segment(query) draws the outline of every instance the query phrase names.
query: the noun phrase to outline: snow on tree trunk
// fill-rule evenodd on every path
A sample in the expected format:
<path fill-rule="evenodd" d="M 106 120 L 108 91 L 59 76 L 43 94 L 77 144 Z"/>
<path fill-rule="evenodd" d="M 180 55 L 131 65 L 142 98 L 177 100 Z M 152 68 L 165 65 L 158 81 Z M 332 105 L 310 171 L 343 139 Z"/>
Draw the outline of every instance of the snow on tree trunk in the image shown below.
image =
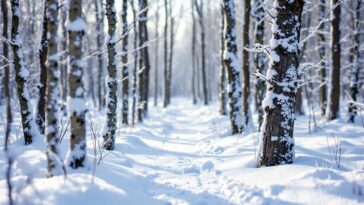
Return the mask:
<path fill-rule="evenodd" d="M 11 108 L 10 107 L 11 94 L 10 84 L 9 86 L 10 80 L 10 72 L 9 51 L 9 47 L 7 42 L 3 41 L 2 46 L 2 54 L 6 60 L 5 59 L 5 64 L 6 62 L 7 66 L 4 66 L 4 75 L 3 79 L 4 93 L 4 97 L 8 103 L 7 107 Z M 1 10 L 3 22 L 2 36 L 5 40 L 9 38 L 8 31 L 8 10 L 7 1 L 1 1 Z M 12 111 L 11 109 L 7 109 L 7 120 L 8 122 L 12 121 Z"/>
<path fill-rule="evenodd" d="M 132 110 L 131 117 L 132 117 L 131 121 L 131 126 L 134 127 L 135 125 L 135 116 L 136 106 L 136 102 L 138 99 L 137 85 L 138 77 L 137 73 L 138 69 L 138 50 L 137 52 L 138 46 L 138 34 L 137 25 L 136 11 L 134 3 L 134 1 L 130 1 L 131 5 L 132 9 L 133 17 L 134 26 L 133 24 L 134 38 L 133 46 L 134 51 L 133 54 L 134 60 L 133 75 L 132 96 L 133 94 L 132 106 Z"/>
<path fill-rule="evenodd" d="M 61 109 L 63 114 L 66 115 L 67 113 L 66 104 L 68 93 L 68 73 L 67 68 L 68 66 L 66 62 L 67 62 L 67 56 L 65 55 L 61 55 L 60 57 L 60 61 L 62 62 L 60 66 L 61 66 L 61 92 L 62 100 Z M 63 12 L 60 13 L 61 17 L 61 24 L 60 22 L 62 29 L 62 37 L 60 37 L 60 44 L 61 52 L 62 52 L 66 51 L 67 47 L 67 33 L 66 24 L 65 26 L 67 19 L 67 13 L 65 12 L 65 8 L 62 8 Z"/>
<path fill-rule="evenodd" d="M 265 14 L 264 9 L 264 0 L 255 0 L 254 12 L 255 16 L 255 42 L 262 45 L 264 44 L 264 36 L 265 32 L 264 21 Z M 262 102 L 264 98 L 265 86 L 265 82 L 261 79 L 258 76 L 256 80 L 255 93 L 255 102 L 256 110 L 258 114 L 258 117 L 259 131 L 263 121 L 264 111 L 262 106 Z M 258 52 L 255 56 L 255 61 L 256 71 L 262 74 L 266 73 L 266 63 L 265 65 L 266 57 L 264 53 L 265 52 Z"/>
<path fill-rule="evenodd" d="M 82 0 L 70 0 L 69 5 L 68 20 L 67 24 L 68 36 L 69 62 L 69 73 L 68 78 L 69 86 L 68 109 L 70 114 L 71 136 L 69 159 L 69 164 L 72 168 L 76 168 L 85 166 L 86 154 L 86 127 L 85 114 L 87 110 L 84 96 L 85 92 L 84 86 L 82 81 L 84 64 L 82 49 L 82 40 L 84 33 L 86 30 L 86 24 L 82 15 Z"/>
<path fill-rule="evenodd" d="M 21 118 L 22 122 L 24 139 L 26 145 L 31 144 L 36 136 L 39 135 L 39 131 L 32 113 L 30 101 L 30 96 L 28 90 L 28 84 L 27 80 L 30 72 L 26 67 L 24 60 L 22 45 L 22 42 L 19 30 L 19 20 L 21 15 L 19 5 L 19 0 L 11 0 L 12 17 L 11 38 L 11 42 L 13 53 L 13 60 L 16 77 L 15 77 L 17 85 L 18 97 L 20 105 Z"/>
<path fill-rule="evenodd" d="M 42 32 L 41 41 L 39 49 L 40 71 L 40 76 L 38 88 L 39 90 L 39 99 L 37 107 L 37 111 L 36 122 L 39 128 L 41 134 L 45 134 L 45 122 L 46 100 L 46 94 L 47 72 L 47 68 L 46 63 L 47 59 L 48 47 L 47 35 L 48 31 L 47 16 L 47 5 L 48 1 L 44 6 L 43 13 Z"/>
<path fill-rule="evenodd" d="M 155 47 L 155 64 L 154 81 L 154 106 L 157 106 L 158 100 L 158 84 L 159 86 L 158 77 L 158 68 L 159 54 L 158 56 L 159 48 L 159 8 L 160 10 L 159 4 L 159 0 L 156 1 L 157 7 L 156 14 L 155 31 L 155 40 L 156 38 Z"/>
<path fill-rule="evenodd" d="M 192 8 L 191 10 L 192 22 L 192 44 L 191 48 L 192 68 L 192 80 L 191 78 L 192 83 L 191 84 L 192 88 L 193 100 L 193 104 L 196 104 L 197 102 L 197 97 L 196 78 L 196 39 L 196 22 L 195 15 L 194 10 L 195 12 L 194 5 L 194 0 L 191 0 L 191 4 Z"/>
<path fill-rule="evenodd" d="M 62 166 L 61 161 L 59 155 L 59 150 L 58 146 L 60 138 L 59 128 L 58 124 L 59 116 L 59 90 L 59 65 L 58 67 L 59 56 L 57 47 L 58 43 L 58 0 L 46 0 L 46 19 L 48 30 L 47 40 L 48 48 L 47 64 L 46 99 L 46 132 L 48 147 L 47 146 L 48 169 L 48 175 L 51 176 L 57 175 L 62 173 Z"/>
<path fill-rule="evenodd" d="M 115 46 L 116 40 L 116 33 L 115 35 L 117 19 L 116 21 L 116 11 L 114 3 L 114 0 L 106 0 L 106 14 L 108 21 L 108 41 L 107 45 L 108 57 L 108 64 L 107 69 L 108 73 L 107 80 L 107 95 L 106 100 L 107 112 L 106 123 L 103 136 L 104 142 L 104 148 L 107 150 L 113 150 L 115 142 L 115 135 L 117 127 L 117 95 L 116 95 L 118 83 L 117 82 L 116 54 L 117 54 Z"/>
<path fill-rule="evenodd" d="M 247 127 L 249 123 L 250 119 L 250 113 L 249 109 L 250 103 L 250 71 L 249 64 L 250 66 L 249 57 L 249 51 L 244 48 L 250 48 L 250 39 L 249 41 L 250 35 L 249 36 L 250 26 L 250 18 L 251 4 L 250 0 L 245 0 L 244 20 L 243 37 L 243 47 L 244 45 L 243 54 L 243 74 L 244 79 L 243 94 L 243 109 L 244 123 L 245 127 Z"/>
<path fill-rule="evenodd" d="M 320 67 L 321 65 L 320 72 L 320 85 L 321 83 L 320 92 L 320 99 L 321 111 L 321 115 L 324 116 L 326 112 L 327 102 L 327 96 L 326 75 L 326 64 L 325 60 L 326 54 L 326 43 L 325 34 L 324 34 L 326 31 L 325 26 L 326 28 L 325 23 L 321 23 L 319 27 L 320 32 L 318 34 L 319 55 L 321 60 Z M 319 11 L 319 21 L 323 21 L 325 17 L 326 13 L 326 0 L 320 0 Z"/>
<path fill-rule="evenodd" d="M 361 6 L 362 2 L 363 1 L 360 0 L 356 1 L 355 16 L 354 21 L 355 19 L 354 25 L 355 23 L 354 32 L 354 55 L 352 71 L 351 75 L 350 92 L 350 96 L 352 100 L 356 102 L 357 100 L 357 96 L 359 92 L 359 76 L 361 68 L 360 61 L 360 48 L 359 48 L 361 44 L 360 33 L 361 35 L 360 23 L 361 19 L 360 18 L 360 13 L 362 9 Z M 357 114 L 357 107 L 354 103 L 349 103 L 348 116 L 348 121 L 353 123 Z"/>
<path fill-rule="evenodd" d="M 142 122 L 144 117 L 147 115 L 148 90 L 149 88 L 148 83 L 149 85 L 149 73 L 150 67 L 148 47 L 149 46 L 145 45 L 148 41 L 147 22 L 147 15 L 148 7 L 147 0 L 139 0 L 139 16 L 138 20 L 139 34 L 139 48 L 140 46 L 139 53 L 139 91 L 140 97 L 138 101 L 138 122 Z"/>
<path fill-rule="evenodd" d="M 340 51 L 341 53 L 340 36 L 340 22 L 341 6 L 336 4 L 340 3 L 339 0 L 332 0 L 332 6 L 336 6 L 333 11 L 333 16 L 331 22 L 332 26 L 331 33 L 331 52 L 332 52 L 331 56 L 332 60 L 331 64 L 330 83 L 329 90 L 328 109 L 326 114 L 329 121 L 335 119 L 339 116 L 340 96 L 340 82 L 341 56 Z"/>
<path fill-rule="evenodd" d="M 223 56 L 225 48 L 224 41 L 224 29 L 225 25 L 224 13 L 223 7 L 221 7 L 222 16 L 221 19 L 221 31 L 220 29 L 221 35 L 220 40 L 221 44 L 220 57 L 221 61 L 220 70 L 220 82 L 219 86 L 220 90 L 219 89 L 220 103 L 220 113 L 221 115 L 225 115 L 227 114 L 226 105 L 227 101 L 226 90 L 226 68 L 224 64 L 224 60 Z"/>
<path fill-rule="evenodd" d="M 235 12 L 235 7 L 234 0 L 224 0 L 223 4 L 225 23 L 224 35 L 225 47 L 224 53 L 223 55 L 228 77 L 228 95 L 230 111 L 229 113 L 230 117 L 230 121 L 232 130 L 232 134 L 242 133 L 243 129 L 242 112 L 242 93 L 239 68 L 237 53 L 236 27 Z"/>
<path fill-rule="evenodd" d="M 123 0 L 122 11 L 121 18 L 122 16 L 122 33 L 123 37 L 122 42 L 122 53 L 121 57 L 122 65 L 122 124 L 128 124 L 128 120 L 129 100 L 129 74 L 128 57 L 128 53 L 127 55 L 128 49 L 128 22 L 127 20 L 128 0 Z"/>
<path fill-rule="evenodd" d="M 275 17 L 273 18 L 271 47 L 270 56 L 270 65 L 266 77 L 268 81 L 266 95 L 263 102 L 263 107 L 265 111 L 264 119 L 261 130 L 261 138 L 258 153 L 258 166 L 271 166 L 283 164 L 288 164 L 293 162 L 294 154 L 294 143 L 293 134 L 295 114 L 295 96 L 297 88 L 298 80 L 299 55 L 300 51 L 299 46 L 299 39 L 301 23 L 301 16 L 304 4 L 304 0 L 293 0 L 289 1 L 275 0 L 273 4 L 275 12 Z"/>

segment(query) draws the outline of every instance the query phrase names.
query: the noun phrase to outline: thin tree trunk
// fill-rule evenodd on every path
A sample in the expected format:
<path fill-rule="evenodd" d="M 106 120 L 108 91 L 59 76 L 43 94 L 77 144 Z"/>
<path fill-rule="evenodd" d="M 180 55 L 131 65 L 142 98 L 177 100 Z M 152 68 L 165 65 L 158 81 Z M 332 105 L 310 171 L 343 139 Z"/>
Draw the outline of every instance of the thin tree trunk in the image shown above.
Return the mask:
<path fill-rule="evenodd" d="M 48 48 L 47 35 L 48 31 L 47 16 L 47 5 L 45 4 L 44 6 L 42 32 L 41 43 L 39 51 L 40 69 L 40 79 L 38 88 L 39 90 L 39 99 L 37 107 L 37 111 L 36 122 L 39 128 L 41 134 L 45 134 L 45 111 L 46 107 L 45 103 L 46 99 L 45 100 L 46 94 L 47 70 L 46 64 L 47 58 Z"/>
<path fill-rule="evenodd" d="M 14 60 L 13 60 L 16 77 L 17 88 L 19 101 L 20 105 L 20 110 L 23 129 L 24 140 L 26 145 L 31 144 L 38 133 L 39 133 L 36 124 L 35 120 L 31 111 L 30 96 L 28 90 L 28 84 L 27 80 L 29 75 L 29 71 L 26 67 L 23 57 L 22 43 L 19 30 L 19 23 L 20 15 L 19 0 L 11 0 L 12 18 L 11 36 L 13 55 Z"/>
<path fill-rule="evenodd" d="M 3 87 L 4 85 L 4 97 L 7 101 L 7 122 L 12 122 L 12 111 L 10 107 L 11 96 L 10 81 L 10 66 L 9 51 L 9 47 L 7 42 L 3 41 L 2 46 L 2 53 L 5 59 L 4 61 L 6 65 L 4 68 Z M 3 23 L 2 35 L 4 39 L 8 39 L 9 38 L 8 25 L 8 8 L 7 1 L 1 1 L 1 7 Z"/>
<path fill-rule="evenodd" d="M 85 119 L 86 107 L 86 103 L 84 97 L 85 91 L 84 86 L 82 81 L 83 73 L 82 44 L 82 39 L 86 28 L 86 24 L 82 16 L 82 0 L 70 0 L 69 6 L 67 30 L 68 30 L 69 67 L 68 83 L 69 81 L 69 93 L 68 106 L 70 114 L 71 136 L 69 161 L 69 165 L 73 168 L 83 167 L 86 159 L 86 123 Z"/>
<path fill-rule="evenodd" d="M 341 7 L 339 4 L 333 11 L 333 18 L 331 22 L 332 26 L 332 30 L 331 33 L 332 37 L 331 42 L 332 61 L 331 66 L 332 66 L 330 75 L 331 83 L 329 90 L 330 92 L 328 102 L 327 119 L 332 120 L 336 119 L 339 115 L 340 99 L 340 82 L 341 56 L 340 51 L 341 53 L 340 37 L 341 33 L 340 28 L 340 21 Z M 332 0 L 332 5 L 336 5 L 340 0 Z"/>
<path fill-rule="evenodd" d="M 168 106 L 168 98 L 169 100 L 168 94 L 170 93 L 168 89 L 169 89 L 168 68 L 168 13 L 169 15 L 168 8 L 168 1 L 166 0 L 164 0 L 165 13 L 165 17 L 164 36 L 164 102 L 163 106 L 166 107 Z"/>
<path fill-rule="evenodd" d="M 256 43 L 261 44 L 259 45 L 264 45 L 264 35 L 265 33 L 264 18 L 265 13 L 264 8 L 264 0 L 255 0 L 255 11 L 254 11 L 256 19 L 255 20 L 255 39 Z M 264 112 L 262 105 L 262 103 L 264 98 L 265 90 L 265 84 L 264 80 L 263 80 L 258 77 L 256 78 L 255 95 L 255 102 L 256 110 L 258 114 L 258 118 L 259 130 L 260 130 L 263 120 Z M 266 57 L 264 53 L 265 52 L 260 52 L 255 55 L 255 61 L 256 71 L 262 74 L 265 74 L 266 70 Z"/>
<path fill-rule="evenodd" d="M 158 66 L 159 54 L 158 56 L 159 48 L 159 7 L 159 0 L 156 1 L 157 7 L 156 14 L 155 31 L 155 37 L 156 41 L 155 48 L 155 68 L 154 91 L 154 106 L 157 106 L 158 102 L 157 103 L 158 97 L 158 69 L 159 71 Z"/>
<path fill-rule="evenodd" d="M 199 17 L 198 21 L 200 25 L 201 33 L 200 31 L 201 45 L 201 52 L 202 70 L 202 86 L 203 90 L 204 104 L 207 105 L 208 105 L 208 96 L 207 89 L 206 74 L 207 76 L 206 69 L 206 65 L 205 46 L 206 48 L 205 41 L 205 27 L 204 23 L 203 6 L 203 0 L 200 1 L 200 3 L 197 2 L 197 0 L 195 0 L 195 7 Z"/>
<path fill-rule="evenodd" d="M 227 70 L 228 80 L 228 87 L 229 85 L 228 94 L 230 110 L 229 114 L 232 131 L 232 134 L 242 133 L 243 129 L 242 112 L 242 92 L 240 78 L 240 74 L 238 66 L 237 49 L 236 31 L 235 8 L 234 0 L 224 0 L 223 4 L 224 12 L 225 23 L 224 36 L 225 45 L 224 56 L 224 62 Z"/>
<path fill-rule="evenodd" d="M 64 115 L 66 115 L 67 111 L 66 107 L 66 103 L 68 94 L 68 80 L 67 58 L 65 54 L 63 54 L 67 49 L 67 30 L 65 26 L 67 19 L 67 14 L 64 10 L 63 13 L 61 15 L 62 22 L 61 24 L 63 36 L 62 36 L 60 44 L 62 54 L 61 61 L 61 82 L 62 98 L 63 102 L 61 106 L 61 110 L 62 110 Z"/>
<path fill-rule="evenodd" d="M 318 39 L 319 49 L 319 54 L 321 62 L 320 65 L 321 66 L 320 71 L 320 85 L 321 83 L 320 92 L 320 98 L 321 112 L 321 116 L 325 116 L 326 112 L 327 104 L 327 96 L 326 75 L 326 58 L 325 60 L 326 54 L 326 47 L 325 43 L 326 41 L 324 31 L 325 33 L 325 23 L 322 23 L 319 27 Z M 319 21 L 323 21 L 326 14 L 326 0 L 320 0 L 319 11 Z"/>
<path fill-rule="evenodd" d="M 243 68 L 244 78 L 243 99 L 243 109 L 244 123 L 246 127 L 249 123 L 250 119 L 249 104 L 250 106 L 250 71 L 249 64 L 250 66 L 249 57 L 249 52 L 245 48 L 249 48 L 250 44 L 249 38 L 250 38 L 249 32 L 250 30 L 250 17 L 251 5 L 250 0 L 245 0 L 245 10 L 244 12 L 245 16 L 244 20 L 243 43 L 244 48 L 243 50 Z"/>
<path fill-rule="evenodd" d="M 59 117 L 58 118 L 59 104 L 59 93 L 58 89 L 59 83 L 59 67 L 58 65 L 59 57 L 57 45 L 58 31 L 58 0 L 46 0 L 46 19 L 48 31 L 49 31 L 47 36 L 48 54 L 47 58 L 48 60 L 46 69 L 47 73 L 46 90 L 46 106 L 47 110 L 46 115 L 46 125 L 47 123 L 46 132 L 47 139 L 48 149 L 47 147 L 48 176 L 52 176 L 57 175 L 62 173 L 62 165 L 60 162 L 62 161 L 59 156 L 59 150 L 58 146 L 60 139 L 58 123 Z"/>
<path fill-rule="evenodd" d="M 192 64 L 192 80 L 191 78 L 192 84 L 191 82 L 193 97 L 193 104 L 196 104 L 197 102 L 197 93 L 198 91 L 196 85 L 196 80 L 197 76 L 196 71 L 196 22 L 195 15 L 194 11 L 195 11 L 194 5 L 194 0 L 191 0 L 191 4 L 192 8 L 191 10 L 192 22 L 192 48 L 191 52 Z"/>
<path fill-rule="evenodd" d="M 361 17 L 360 13 L 362 9 L 361 6 L 362 1 L 358 0 L 357 2 L 356 0 L 355 16 L 354 39 L 354 55 L 352 71 L 351 75 L 350 92 L 350 96 L 352 101 L 356 102 L 357 100 L 357 96 L 359 92 L 359 76 L 361 68 L 360 61 L 360 49 L 361 41 L 360 36 L 361 32 L 360 25 Z M 348 121 L 353 123 L 355 122 L 355 118 L 357 114 L 357 108 L 354 103 L 349 103 L 348 116 L 349 117 Z"/>
<path fill-rule="evenodd" d="M 227 115 L 226 105 L 227 101 L 226 90 L 226 69 L 224 63 L 224 52 L 225 48 L 224 39 L 224 33 L 225 23 L 224 12 L 223 7 L 221 7 L 221 11 L 222 15 L 221 20 L 221 26 L 220 30 L 221 34 L 220 41 L 221 46 L 220 55 L 221 64 L 220 67 L 220 83 L 219 88 L 220 88 L 219 92 L 220 96 L 220 114 L 223 115 Z"/>
<path fill-rule="evenodd" d="M 138 69 L 138 50 L 137 52 L 138 44 L 138 36 L 137 25 L 136 12 L 134 2 L 135 4 L 134 0 L 132 0 L 131 3 L 134 24 L 133 28 L 134 34 L 134 62 L 133 79 L 133 83 L 132 92 L 133 96 L 132 107 L 132 122 L 131 126 L 134 127 L 135 125 L 135 119 L 136 103 L 138 99 L 137 87 Z"/>
<path fill-rule="evenodd" d="M 103 145 L 106 150 L 114 150 L 115 142 L 115 135 L 117 127 L 117 114 L 116 116 L 117 110 L 117 95 L 116 95 L 118 84 L 116 62 L 116 50 L 115 46 L 116 40 L 116 33 L 115 35 L 117 19 L 116 18 L 116 12 L 114 0 L 106 0 L 106 14 L 108 21 L 108 37 L 109 35 L 107 47 L 108 55 L 108 64 L 107 68 L 108 72 L 107 83 L 107 113 L 105 129 L 103 135 L 104 143 Z"/>
<path fill-rule="evenodd" d="M 102 6 L 102 2 L 98 1 L 100 0 L 95 0 L 96 15 L 96 19 L 97 41 L 97 50 L 100 51 L 102 50 L 104 39 L 104 10 Z M 105 105 L 104 87 L 105 83 L 104 78 L 104 63 L 103 52 L 99 52 L 97 56 L 98 64 L 98 88 L 97 86 L 98 94 L 98 102 L 99 110 L 101 110 Z"/>
<path fill-rule="evenodd" d="M 282 1 L 275 0 L 273 4 L 275 12 L 275 19 L 273 19 L 273 33 L 271 43 L 271 62 L 269 70 L 267 72 L 267 90 L 263 105 L 265 112 L 264 120 L 262 127 L 260 145 L 258 153 L 258 166 L 271 166 L 283 164 L 289 164 L 293 162 L 294 154 L 294 141 L 293 137 L 295 104 L 295 97 L 297 88 L 299 60 L 299 42 L 301 22 L 301 17 L 304 4 L 304 0 Z M 289 44 L 281 43 L 279 42 L 289 42 Z"/>
<path fill-rule="evenodd" d="M 122 102 L 123 100 L 122 107 L 122 124 L 126 125 L 128 122 L 129 101 L 129 81 L 130 83 L 129 76 L 128 55 L 128 36 L 129 38 L 128 31 L 127 11 L 128 9 L 128 0 L 123 0 L 122 11 L 122 25 L 123 30 L 122 51 L 123 52 L 121 56 L 122 66 Z"/>
<path fill-rule="evenodd" d="M 170 33 L 169 55 L 168 72 L 168 104 L 170 104 L 171 98 L 172 80 L 173 59 L 174 41 L 174 30 L 175 24 L 174 19 L 172 16 L 172 11 L 171 13 L 172 5 L 171 3 L 169 8 L 170 12 L 169 16 L 170 16 Z"/>

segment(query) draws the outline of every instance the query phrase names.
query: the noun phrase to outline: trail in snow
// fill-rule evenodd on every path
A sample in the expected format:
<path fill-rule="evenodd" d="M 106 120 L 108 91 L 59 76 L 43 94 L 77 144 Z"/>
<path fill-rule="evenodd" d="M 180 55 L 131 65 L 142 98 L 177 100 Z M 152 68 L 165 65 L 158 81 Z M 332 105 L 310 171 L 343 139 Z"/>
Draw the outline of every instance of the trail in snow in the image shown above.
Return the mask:
<path fill-rule="evenodd" d="M 45 146 L 43 141 L 39 140 L 33 145 L 24 148 L 19 141 L 13 144 L 13 149 L 18 151 L 18 157 L 15 164 L 13 182 L 16 189 L 16 201 L 20 204 L 116 204 L 142 205 L 147 204 L 190 204 L 194 205 L 253 204 L 361 204 L 364 200 L 364 146 L 364 129 L 359 125 L 350 125 L 340 120 L 320 125 L 322 129 L 311 135 L 307 133 L 307 117 L 299 117 L 295 126 L 296 157 L 295 164 L 263 168 L 255 168 L 255 153 L 258 142 L 258 133 L 244 133 L 243 135 L 229 136 L 229 122 L 227 117 L 220 116 L 217 111 L 217 105 L 205 106 L 193 106 L 187 99 L 175 99 L 175 103 L 166 109 L 151 106 L 149 118 L 142 123 L 138 123 L 135 128 L 123 128 L 119 129 L 114 152 L 103 151 L 103 161 L 98 166 L 94 166 L 94 154 L 91 130 L 94 129 L 98 134 L 102 129 L 104 115 L 96 112 L 91 113 L 93 128 L 88 124 L 88 145 L 89 167 L 77 171 L 69 170 L 66 181 L 62 176 L 46 179 L 46 168 Z M 340 137 L 342 147 L 341 166 L 338 169 L 328 150 L 328 144 L 332 144 L 330 136 Z M 6 204 L 6 187 L 3 173 L 1 174 L 0 189 L 0 204 Z M 5 172 L 5 158 L 0 154 L 0 174 Z M 62 151 L 65 158 L 69 140 L 67 137 L 62 143 Z M 98 156 L 102 150 L 96 150 Z M 28 186 L 27 179 L 32 179 Z"/>

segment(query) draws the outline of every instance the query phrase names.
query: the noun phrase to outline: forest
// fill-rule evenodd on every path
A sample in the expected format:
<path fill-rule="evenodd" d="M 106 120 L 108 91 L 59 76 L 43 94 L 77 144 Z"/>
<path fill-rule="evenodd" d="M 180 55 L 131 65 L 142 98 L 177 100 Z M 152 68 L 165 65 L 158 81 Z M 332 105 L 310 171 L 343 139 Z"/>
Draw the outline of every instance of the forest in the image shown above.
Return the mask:
<path fill-rule="evenodd" d="M 102 204 L 155 205 L 190 205 L 331 204 L 364 204 L 364 45 L 364 2 L 360 0 L 1 0 L 0 21 L 0 205 L 98 205 Z"/>

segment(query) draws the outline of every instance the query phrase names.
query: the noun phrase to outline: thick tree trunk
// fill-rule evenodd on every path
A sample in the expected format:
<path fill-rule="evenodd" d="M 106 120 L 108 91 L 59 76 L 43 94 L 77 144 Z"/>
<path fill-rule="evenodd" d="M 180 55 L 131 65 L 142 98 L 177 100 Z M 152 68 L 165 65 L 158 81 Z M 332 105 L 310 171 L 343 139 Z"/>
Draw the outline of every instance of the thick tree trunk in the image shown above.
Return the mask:
<path fill-rule="evenodd" d="M 39 90 L 39 99 L 37 107 L 37 111 L 36 122 L 39 128 L 41 134 L 45 134 L 45 113 L 46 107 L 45 103 L 46 99 L 46 91 L 47 73 L 47 69 L 46 65 L 48 49 L 47 35 L 48 31 L 47 16 L 47 4 L 45 4 L 44 7 L 43 17 L 42 30 L 41 44 L 39 48 L 40 72 L 40 79 L 38 88 Z"/>
<path fill-rule="evenodd" d="M 222 6 L 221 9 L 222 14 L 221 21 L 221 31 L 220 29 L 221 34 L 220 41 L 221 45 L 220 56 L 221 61 L 220 70 L 220 83 L 219 88 L 220 88 L 219 92 L 220 98 L 220 110 L 219 110 L 221 115 L 227 115 L 227 111 L 226 106 L 227 102 L 226 89 L 226 68 L 224 64 L 224 52 L 225 48 L 224 39 L 224 32 L 225 24 L 224 11 Z"/>
<path fill-rule="evenodd" d="M 256 19 L 255 20 L 255 39 L 256 43 L 263 45 L 264 45 L 264 33 L 265 35 L 264 17 L 265 13 L 264 8 L 264 0 L 255 0 L 255 11 L 254 11 Z M 255 102 L 256 110 L 258 114 L 258 118 L 259 130 L 260 130 L 263 120 L 264 112 L 262 105 L 262 102 L 264 98 L 265 88 L 265 84 L 264 80 L 263 80 L 258 77 L 256 78 L 255 95 Z M 266 73 L 266 57 L 264 53 L 265 52 L 260 52 L 255 55 L 255 61 L 256 71 L 262 74 Z"/>
<path fill-rule="evenodd" d="M 26 145 L 31 144 L 36 136 L 39 132 L 32 114 L 31 109 L 30 100 L 30 96 L 28 90 L 28 84 L 27 80 L 29 75 L 29 71 L 26 67 L 23 56 L 22 43 L 19 30 L 20 11 L 19 4 L 19 0 L 11 0 L 12 18 L 11 36 L 13 55 L 13 60 L 16 77 L 15 77 L 17 85 L 18 97 L 20 105 L 20 110 L 23 129 L 24 140 Z"/>
<path fill-rule="evenodd" d="M 304 0 L 297 0 L 289 1 L 275 0 L 273 4 L 276 18 L 273 21 L 272 29 L 273 35 L 271 42 L 271 51 L 270 56 L 271 58 L 270 67 L 267 73 L 267 90 L 263 105 L 265 112 L 264 120 L 262 126 L 259 154 L 258 161 L 258 166 L 271 166 L 283 164 L 288 164 L 293 162 L 294 154 L 294 143 L 293 134 L 295 114 L 295 98 L 298 82 L 299 52 L 299 42 L 301 22 L 301 16 L 304 4 Z"/>
<path fill-rule="evenodd" d="M 59 128 L 58 123 L 59 118 L 58 114 L 59 108 L 59 93 L 58 89 L 59 83 L 59 67 L 58 63 L 59 59 L 58 48 L 57 49 L 58 43 L 58 0 L 46 0 L 46 19 L 48 30 L 47 40 L 48 50 L 48 60 L 46 69 L 47 73 L 46 90 L 46 132 L 48 148 L 47 147 L 48 171 L 48 176 L 52 176 L 57 175 L 62 173 L 62 167 L 61 160 L 59 156 L 59 150 L 58 146 L 60 138 Z"/>
<path fill-rule="evenodd" d="M 118 84 L 116 62 L 116 54 L 117 54 L 115 46 L 116 40 L 116 33 L 115 35 L 117 19 L 116 18 L 116 12 L 114 0 L 106 0 L 106 14 L 108 21 L 108 41 L 107 45 L 108 57 L 108 64 L 107 69 L 108 73 L 107 82 L 107 97 L 106 101 L 107 107 L 107 113 L 105 129 L 103 135 L 104 143 L 103 145 L 106 150 L 113 150 L 115 142 L 115 135 L 117 127 L 117 95 L 116 95 Z"/>
<path fill-rule="evenodd" d="M 224 12 L 225 23 L 224 36 L 225 45 L 224 56 L 224 62 L 227 70 L 228 80 L 228 96 L 230 109 L 229 116 L 230 114 L 230 119 L 232 134 L 242 133 L 243 129 L 242 112 L 242 92 L 240 78 L 240 74 L 238 66 L 237 49 L 236 31 L 235 8 L 234 0 L 224 0 L 223 4 Z"/>
<path fill-rule="evenodd" d="M 356 102 L 357 100 L 357 96 L 359 92 L 359 76 L 361 68 L 360 61 L 360 49 L 361 41 L 360 36 L 361 32 L 360 25 L 361 17 L 360 13 L 362 9 L 361 6 L 362 2 L 363 1 L 360 0 L 356 1 L 355 16 L 354 21 L 355 19 L 354 25 L 355 23 L 354 32 L 354 50 L 352 71 L 351 75 L 350 92 L 350 96 L 352 101 Z M 355 118 L 357 114 L 357 108 L 354 103 L 349 103 L 348 116 L 348 121 L 353 123 L 355 122 Z"/>
<path fill-rule="evenodd" d="M 331 33 L 332 37 L 331 42 L 331 46 L 332 58 L 330 78 L 331 80 L 329 88 L 329 94 L 327 115 L 327 119 L 330 120 L 336 119 L 339 115 L 340 95 L 340 82 L 341 56 L 340 51 L 341 53 L 340 37 L 341 33 L 340 28 L 340 23 L 341 5 L 337 5 L 333 12 L 333 18 L 331 22 L 332 26 L 332 30 Z M 332 0 L 332 5 L 336 5 L 340 0 Z"/>
<path fill-rule="evenodd" d="M 249 57 L 249 51 L 244 48 L 249 48 L 250 44 L 250 39 L 249 41 L 250 35 L 249 36 L 250 26 L 250 18 L 251 4 L 250 0 L 245 0 L 245 9 L 244 13 L 245 17 L 244 19 L 243 38 L 243 47 L 244 45 L 243 54 L 243 69 L 244 77 L 243 98 L 243 110 L 244 122 L 245 126 L 248 126 L 250 119 L 250 113 L 249 109 L 250 101 L 250 71 L 249 64 L 250 66 Z"/>
<path fill-rule="evenodd" d="M 130 83 L 129 76 L 128 55 L 128 36 L 129 38 L 128 31 L 127 11 L 128 9 L 128 0 L 123 0 L 122 11 L 122 26 L 123 30 L 122 51 L 121 59 L 122 63 L 122 124 L 126 125 L 127 124 L 128 124 L 129 101 L 129 81 Z"/>
<path fill-rule="evenodd" d="M 325 116 L 326 111 L 327 107 L 327 96 L 326 75 L 326 62 L 325 64 L 326 58 L 325 60 L 326 54 L 326 43 L 325 34 L 324 34 L 326 30 L 325 27 L 325 23 L 323 23 L 319 26 L 318 39 L 319 51 L 320 61 L 321 59 L 320 67 L 321 65 L 320 72 L 320 95 L 321 115 Z M 323 21 L 326 14 L 326 0 L 320 0 L 319 11 L 319 21 Z"/>
<path fill-rule="evenodd" d="M 70 0 L 68 16 L 68 22 L 67 26 L 68 34 L 69 63 L 69 73 L 68 77 L 69 87 L 69 91 L 68 108 L 70 113 L 71 137 L 70 144 L 69 165 L 73 168 L 83 167 L 86 159 L 86 123 L 85 119 L 86 107 L 86 103 L 84 98 L 85 90 L 82 80 L 84 63 L 82 57 L 83 56 L 82 49 L 82 39 L 86 28 L 86 24 L 82 16 L 82 0 Z"/>

